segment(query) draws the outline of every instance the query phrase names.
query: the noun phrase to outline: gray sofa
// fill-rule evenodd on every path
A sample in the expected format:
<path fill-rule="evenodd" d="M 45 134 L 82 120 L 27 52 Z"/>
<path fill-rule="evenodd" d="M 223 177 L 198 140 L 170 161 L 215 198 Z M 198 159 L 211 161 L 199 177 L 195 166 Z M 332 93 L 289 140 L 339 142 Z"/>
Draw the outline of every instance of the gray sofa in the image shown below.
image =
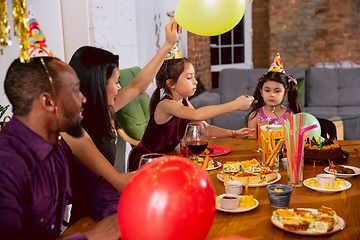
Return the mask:
<path fill-rule="evenodd" d="M 344 127 L 344 139 L 349 140 L 360 140 L 360 68 L 348 69 L 333 69 L 310 67 L 307 72 L 305 82 L 305 106 L 302 111 L 313 114 L 314 116 L 328 119 L 334 116 L 340 116 L 342 119 Z"/>
<path fill-rule="evenodd" d="M 297 79 L 305 78 L 304 85 L 301 92 L 301 100 L 300 102 L 304 112 L 308 112 L 317 117 L 324 118 L 330 118 L 334 116 L 341 116 L 344 120 L 344 139 L 351 140 L 360 140 L 360 69 L 329 69 L 312 67 L 307 71 L 302 68 L 293 68 L 285 69 L 286 73 L 292 75 Z M 255 89 L 259 77 L 269 69 L 260 68 L 258 69 L 225 69 L 220 72 L 219 79 L 219 88 L 205 91 L 190 100 L 194 107 L 197 108 L 208 105 L 215 105 L 228 102 L 243 94 L 252 95 Z M 238 129 L 245 126 L 244 118 L 249 111 L 238 111 L 225 114 L 208 120 L 208 123 L 221 127 L 229 129 Z"/>

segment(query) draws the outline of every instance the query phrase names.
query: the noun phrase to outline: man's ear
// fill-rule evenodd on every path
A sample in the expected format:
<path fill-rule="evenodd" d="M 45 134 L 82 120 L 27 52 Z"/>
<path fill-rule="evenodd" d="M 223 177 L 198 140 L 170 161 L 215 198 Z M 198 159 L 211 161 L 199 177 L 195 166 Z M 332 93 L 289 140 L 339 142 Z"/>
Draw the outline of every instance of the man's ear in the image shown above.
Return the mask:
<path fill-rule="evenodd" d="M 50 111 L 55 111 L 55 103 L 53 97 L 48 93 L 42 93 L 39 98 L 40 104 L 45 110 Z"/>

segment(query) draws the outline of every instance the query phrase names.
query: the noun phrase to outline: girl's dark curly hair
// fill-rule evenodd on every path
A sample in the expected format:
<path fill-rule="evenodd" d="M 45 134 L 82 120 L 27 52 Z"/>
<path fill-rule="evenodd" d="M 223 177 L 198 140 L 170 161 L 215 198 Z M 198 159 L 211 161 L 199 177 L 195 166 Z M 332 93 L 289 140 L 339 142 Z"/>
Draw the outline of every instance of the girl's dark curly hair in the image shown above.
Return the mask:
<path fill-rule="evenodd" d="M 289 108 L 292 112 L 296 113 L 301 112 L 301 107 L 299 102 L 297 101 L 298 91 L 296 84 L 293 80 L 290 80 L 290 76 L 289 78 L 286 74 L 279 72 L 274 72 L 270 71 L 264 75 L 257 85 L 253 95 L 256 100 L 258 100 L 257 104 L 253 104 L 250 113 L 246 115 L 245 122 L 246 126 L 248 126 L 248 121 L 256 117 L 258 112 L 261 107 L 265 105 L 264 101 L 261 95 L 261 90 L 265 82 L 270 81 L 274 81 L 283 84 L 285 91 L 288 90 L 288 98 Z M 255 113 L 251 119 L 249 119 L 251 114 L 253 113 L 254 111 Z"/>

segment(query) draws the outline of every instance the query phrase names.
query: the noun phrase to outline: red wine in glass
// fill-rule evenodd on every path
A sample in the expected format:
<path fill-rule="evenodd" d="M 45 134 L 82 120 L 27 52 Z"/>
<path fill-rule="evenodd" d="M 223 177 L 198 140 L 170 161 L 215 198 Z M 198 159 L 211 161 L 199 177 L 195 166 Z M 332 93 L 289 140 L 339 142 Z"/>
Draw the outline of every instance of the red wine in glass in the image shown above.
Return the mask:
<path fill-rule="evenodd" d="M 198 157 L 206 148 L 208 144 L 209 135 L 205 124 L 200 122 L 201 123 L 188 123 L 187 127 L 186 128 L 184 139 L 185 139 L 185 144 L 190 152 L 196 156 L 195 160 L 197 163 Z"/>
<path fill-rule="evenodd" d="M 199 155 L 203 152 L 204 152 L 207 147 L 208 143 L 208 141 L 201 140 L 199 141 L 194 140 L 192 141 L 188 141 L 186 144 L 187 148 L 188 146 L 189 151 L 195 155 Z"/>

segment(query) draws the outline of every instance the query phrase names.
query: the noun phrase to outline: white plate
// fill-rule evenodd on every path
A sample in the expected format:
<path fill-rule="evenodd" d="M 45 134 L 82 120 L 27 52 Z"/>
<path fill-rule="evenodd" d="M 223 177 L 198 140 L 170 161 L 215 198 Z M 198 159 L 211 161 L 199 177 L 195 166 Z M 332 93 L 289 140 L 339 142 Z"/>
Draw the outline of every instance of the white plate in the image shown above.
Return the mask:
<path fill-rule="evenodd" d="M 338 189 L 326 189 L 323 187 L 313 187 L 312 185 L 308 185 L 304 182 L 309 180 L 311 179 L 315 179 L 316 181 L 316 178 L 309 178 L 307 179 L 303 182 L 305 186 L 313 190 L 321 192 L 330 193 L 338 192 L 343 191 L 348 189 L 352 186 L 351 183 L 345 180 L 344 179 L 345 183 L 345 184 L 344 188 Z"/>
<path fill-rule="evenodd" d="M 220 202 L 219 204 L 218 201 L 219 197 L 216 197 L 216 209 L 220 211 L 231 213 L 237 213 L 246 212 L 252 210 L 258 206 L 259 204 L 258 199 L 257 201 L 254 197 L 255 202 L 256 200 L 256 205 L 252 207 L 248 208 L 243 208 L 239 207 L 235 209 L 231 210 L 226 209 L 222 209 L 220 206 Z M 244 196 L 240 196 L 240 198 L 242 197 Z"/>
<path fill-rule="evenodd" d="M 206 170 L 208 171 L 217 169 L 221 167 L 222 166 L 221 162 L 215 161 L 213 161 L 217 163 L 217 166 L 213 168 L 207 168 Z"/>
<path fill-rule="evenodd" d="M 277 174 L 277 178 L 272 181 L 266 183 L 250 184 L 249 183 L 248 187 L 260 187 L 269 185 L 274 183 L 280 180 L 281 178 L 281 176 L 278 172 Z M 218 172 L 217 177 L 220 181 L 224 182 L 223 178 L 220 176 L 220 172 L 219 174 Z"/>
<path fill-rule="evenodd" d="M 333 229 L 325 233 L 317 233 L 305 231 L 299 231 L 294 230 L 286 229 L 273 220 L 274 215 L 273 217 L 272 215 L 271 220 L 272 224 L 277 227 L 285 231 L 301 235 L 325 235 L 332 234 L 344 229 L 346 225 L 346 223 L 341 217 L 337 216 L 337 223 L 335 224 Z M 317 213 L 317 209 L 305 208 L 298 208 L 298 209 L 311 211 L 315 213 Z M 292 210 L 293 212 L 293 209 L 289 209 Z"/>
<path fill-rule="evenodd" d="M 346 165 L 338 165 L 341 166 L 348 168 L 353 169 L 355 173 L 353 174 L 341 174 L 337 173 L 336 176 L 342 178 L 349 178 L 355 176 L 360 175 L 360 168 L 355 167 Z M 325 168 L 324 167 L 324 171 L 330 174 L 333 174 L 333 172 L 329 170 L 329 166 Z"/>

